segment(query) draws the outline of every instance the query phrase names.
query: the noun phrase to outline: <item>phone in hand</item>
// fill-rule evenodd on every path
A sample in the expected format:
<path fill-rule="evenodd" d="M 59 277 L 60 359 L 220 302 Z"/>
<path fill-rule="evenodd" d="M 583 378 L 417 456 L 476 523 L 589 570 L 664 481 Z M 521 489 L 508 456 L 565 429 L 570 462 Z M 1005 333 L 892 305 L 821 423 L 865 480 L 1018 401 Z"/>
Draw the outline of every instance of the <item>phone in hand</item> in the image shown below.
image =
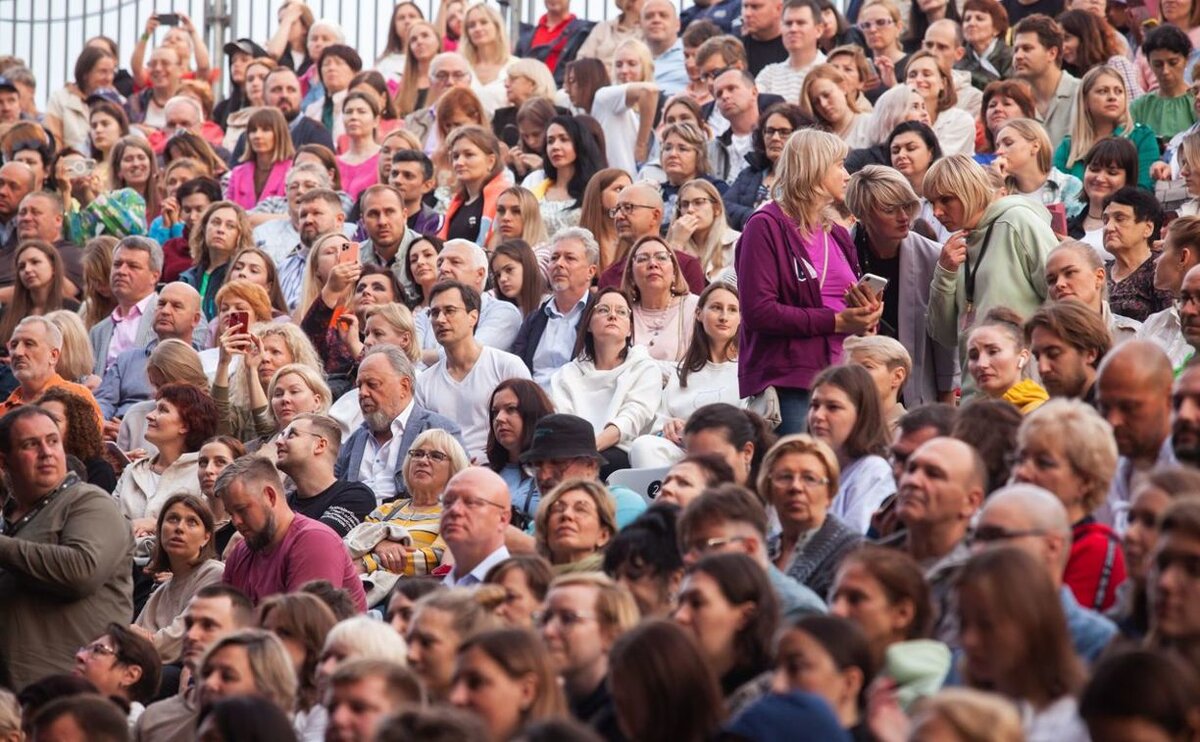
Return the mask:
<path fill-rule="evenodd" d="M 157 14 L 157 19 L 162 26 L 178 26 L 180 21 L 180 16 L 175 13 L 168 13 L 166 14 Z"/>
<path fill-rule="evenodd" d="M 247 334 L 249 330 L 250 319 L 248 311 L 236 310 L 229 313 L 226 317 L 226 327 L 231 330 L 236 334 Z"/>
<path fill-rule="evenodd" d="M 866 273 L 861 279 L 859 283 L 871 292 L 872 295 L 878 297 L 883 293 L 889 283 L 888 279 L 871 273 Z"/>
<path fill-rule="evenodd" d="M 1051 223 L 1052 231 L 1058 235 L 1066 235 L 1069 231 L 1064 203 L 1059 203 L 1046 205 L 1051 214 Z"/>
<path fill-rule="evenodd" d="M 124 451 L 113 441 L 106 441 L 106 451 L 113 456 L 116 460 L 128 464 L 133 462 Z"/>
<path fill-rule="evenodd" d="M 354 243 L 346 243 L 342 246 L 337 258 L 337 264 L 355 264 L 359 262 L 359 255 L 357 247 Z"/>

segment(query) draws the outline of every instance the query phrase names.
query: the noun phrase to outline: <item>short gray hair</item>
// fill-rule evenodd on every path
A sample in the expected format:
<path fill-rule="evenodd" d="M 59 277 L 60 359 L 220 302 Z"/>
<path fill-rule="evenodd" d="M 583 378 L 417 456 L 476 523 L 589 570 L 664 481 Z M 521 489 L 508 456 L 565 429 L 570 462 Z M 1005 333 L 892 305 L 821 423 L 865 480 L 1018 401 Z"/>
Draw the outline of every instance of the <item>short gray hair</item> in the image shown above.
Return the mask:
<path fill-rule="evenodd" d="M 283 494 L 282 482 L 279 471 L 274 462 L 264 457 L 253 454 L 248 454 L 237 459 L 224 469 L 214 484 L 214 496 L 221 497 L 235 482 L 242 481 L 253 482 L 273 485 L 279 493 Z"/>
<path fill-rule="evenodd" d="M 590 265 L 598 265 L 600 258 L 600 248 L 598 242 L 588 229 L 580 227 L 570 227 L 557 232 L 551 237 L 549 246 L 552 254 L 554 249 L 563 242 L 569 240 L 577 240 L 583 245 L 587 259 Z"/>
<path fill-rule="evenodd" d="M 39 324 L 43 326 L 47 340 L 54 349 L 61 351 L 63 344 L 63 335 L 61 330 L 50 320 L 43 316 L 27 316 L 18 322 L 13 331 L 14 333 L 26 326 L 34 324 Z"/>
<path fill-rule="evenodd" d="M 448 61 L 461 61 L 466 68 L 468 73 L 474 82 L 475 76 L 470 65 L 462 55 L 456 52 L 441 52 L 434 56 L 430 62 L 428 75 L 431 82 L 436 74 Z"/>
<path fill-rule="evenodd" d="M 164 258 L 162 249 L 156 241 L 142 236 L 131 235 L 123 238 L 118 242 L 114 251 L 122 249 L 147 252 L 149 256 L 149 266 L 152 271 L 161 274 Z"/>
<path fill-rule="evenodd" d="M 163 108 L 164 116 L 169 109 L 175 105 L 184 104 L 190 106 L 196 114 L 196 120 L 198 124 L 202 124 L 205 120 L 203 108 L 197 100 L 189 96 L 177 95 L 168 100 Z"/>
<path fill-rule="evenodd" d="M 487 255 L 481 246 L 477 244 L 464 239 L 450 239 L 445 242 L 443 246 L 443 252 L 446 248 L 455 247 L 461 247 L 469 251 L 475 269 L 483 268 L 484 274 L 484 279 L 485 285 L 489 275 L 489 267 Z"/>
<path fill-rule="evenodd" d="M 317 29 L 324 28 L 333 32 L 337 38 L 339 44 L 344 44 L 346 41 L 345 30 L 337 23 L 327 19 L 317 19 L 311 26 L 306 37 L 306 42 L 312 38 Z"/>
<path fill-rule="evenodd" d="M 365 352 L 360 362 L 360 366 L 370 357 L 376 355 L 383 355 L 394 371 L 402 377 L 408 378 L 410 382 L 415 384 L 415 369 L 408 355 L 399 347 L 389 344 L 383 344 L 374 346 Z"/>
<path fill-rule="evenodd" d="M 285 185 L 290 185 L 295 177 L 297 177 L 301 174 L 311 174 L 319 180 L 319 187 L 326 189 L 331 188 L 331 180 L 328 172 L 325 168 L 315 163 L 307 162 L 292 166 L 289 170 L 285 179 Z"/>

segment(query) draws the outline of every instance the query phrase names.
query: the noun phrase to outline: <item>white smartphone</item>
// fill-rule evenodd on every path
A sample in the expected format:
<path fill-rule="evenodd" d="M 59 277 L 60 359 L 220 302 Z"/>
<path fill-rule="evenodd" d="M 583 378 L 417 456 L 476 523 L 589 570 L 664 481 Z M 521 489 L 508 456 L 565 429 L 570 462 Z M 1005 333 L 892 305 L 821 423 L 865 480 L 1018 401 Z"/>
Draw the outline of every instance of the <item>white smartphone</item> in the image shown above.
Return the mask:
<path fill-rule="evenodd" d="M 871 273 L 867 273 L 860 279 L 859 283 L 867 288 L 876 296 L 881 295 L 884 291 L 889 283 L 888 279 Z"/>

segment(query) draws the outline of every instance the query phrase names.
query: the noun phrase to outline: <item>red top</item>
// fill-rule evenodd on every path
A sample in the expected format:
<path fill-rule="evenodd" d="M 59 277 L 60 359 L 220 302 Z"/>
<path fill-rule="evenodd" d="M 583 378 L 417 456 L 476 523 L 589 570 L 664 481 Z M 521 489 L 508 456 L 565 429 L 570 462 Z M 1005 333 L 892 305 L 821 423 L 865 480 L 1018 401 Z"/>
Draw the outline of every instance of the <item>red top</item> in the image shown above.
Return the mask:
<path fill-rule="evenodd" d="M 1098 611 L 1105 611 L 1115 603 L 1117 587 L 1126 579 L 1126 565 L 1119 538 L 1111 528 L 1088 517 L 1073 526 L 1073 540 L 1069 560 L 1064 572 L 1064 584 L 1070 588 L 1076 599 L 1082 607 Z"/>
<path fill-rule="evenodd" d="M 554 72 L 567 40 L 564 32 L 569 24 L 577 18 L 574 14 L 568 14 L 560 23 L 553 27 L 547 26 L 547 16 L 543 15 L 539 20 L 531 41 L 531 46 L 536 47 L 554 44 L 547 57 L 545 61 L 550 70 Z"/>

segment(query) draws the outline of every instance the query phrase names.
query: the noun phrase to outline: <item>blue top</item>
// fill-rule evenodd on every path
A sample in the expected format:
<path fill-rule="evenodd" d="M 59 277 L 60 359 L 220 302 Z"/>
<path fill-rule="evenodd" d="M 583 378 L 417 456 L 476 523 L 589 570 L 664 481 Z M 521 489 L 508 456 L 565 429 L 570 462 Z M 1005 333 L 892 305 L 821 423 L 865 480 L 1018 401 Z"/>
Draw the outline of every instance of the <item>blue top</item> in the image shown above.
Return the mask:
<path fill-rule="evenodd" d="M 1060 590 L 1060 596 L 1068 627 L 1076 653 L 1088 663 L 1093 663 L 1117 633 L 1117 627 L 1111 620 L 1094 611 L 1084 608 L 1078 603 L 1069 587 L 1063 586 Z"/>

